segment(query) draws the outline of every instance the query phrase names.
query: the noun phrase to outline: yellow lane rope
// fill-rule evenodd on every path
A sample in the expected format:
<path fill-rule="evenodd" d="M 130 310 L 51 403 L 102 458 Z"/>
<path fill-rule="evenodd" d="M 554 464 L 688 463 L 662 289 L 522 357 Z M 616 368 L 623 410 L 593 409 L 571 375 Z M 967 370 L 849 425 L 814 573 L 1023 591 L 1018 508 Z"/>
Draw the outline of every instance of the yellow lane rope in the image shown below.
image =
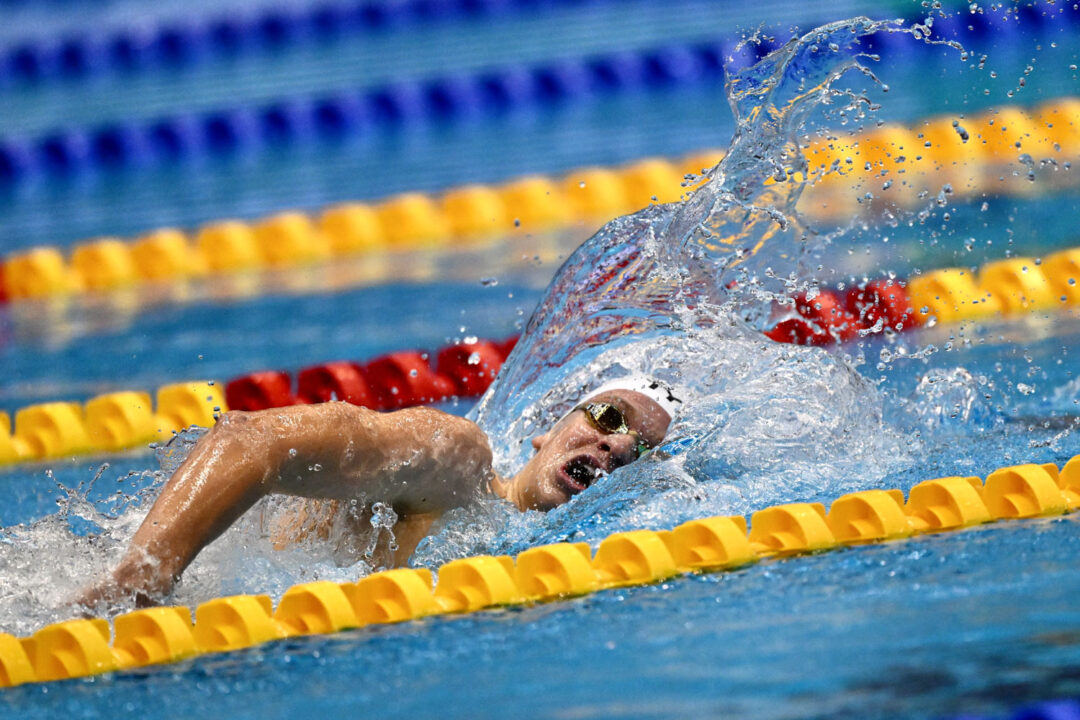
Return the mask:
<path fill-rule="evenodd" d="M 15 300 L 100 292 L 143 284 L 184 283 L 196 278 L 309 265 L 376 251 L 415 249 L 467 249 L 499 237 L 557 230 L 585 224 L 597 224 L 656 202 L 677 201 L 686 191 L 687 176 L 697 176 L 720 161 L 723 153 L 712 149 L 678 159 L 648 158 L 615 168 L 586 167 L 558 177 L 527 176 L 497 186 L 467 185 L 436 195 L 406 193 L 372 203 L 344 203 L 316 213 L 284 212 L 252 221 L 228 220 L 213 221 L 191 232 L 165 227 L 133 239 L 99 238 L 73 245 L 67 255 L 57 247 L 39 247 L 6 256 L 0 276 L 7 299 Z M 1018 158 L 1028 156 L 1034 172 L 1042 164 L 1061 167 L 1080 158 L 1080 98 L 1060 98 L 1030 109 L 1008 106 L 991 109 L 962 120 L 947 115 L 903 125 L 891 124 L 865 132 L 807 141 L 804 148 L 813 181 L 800 207 L 812 217 L 845 217 L 875 202 L 911 207 L 947 185 L 955 198 L 992 194 L 1035 193 Z M 866 191 L 878 198 L 872 203 L 865 202 Z"/>
<path fill-rule="evenodd" d="M 1027 464 L 997 469 L 986 477 L 952 477 L 928 480 L 913 486 L 905 502 L 902 491 L 874 489 L 847 494 L 834 501 L 828 511 L 819 503 L 786 503 L 757 511 L 750 517 L 712 517 L 686 522 L 669 531 L 640 530 L 616 533 L 603 540 L 594 554 L 586 543 L 561 543 L 530 548 L 514 556 L 479 556 L 452 561 L 438 568 L 437 583 L 427 569 L 397 569 L 375 573 L 354 582 L 315 581 L 288 588 L 274 606 L 268 595 L 223 596 L 198 605 L 193 617 L 188 607 L 159 607 L 122 614 L 111 624 L 105 619 L 78 619 L 47 625 L 26 639 L 0 633 L 0 687 L 72 678 L 177 661 L 202 654 L 232 651 L 287 637 L 324 634 L 371 625 L 400 622 L 449 613 L 470 613 L 488 608 L 559 600 L 611 588 L 649 584 L 687 573 L 726 571 L 770 558 L 782 558 L 826 551 L 849 545 L 881 543 L 920 534 L 953 531 L 994 521 L 1066 514 L 1080 508 L 1080 454 L 1060 468 L 1053 464 Z"/>
<path fill-rule="evenodd" d="M 16 411 L 13 425 L 9 415 L 0 411 L 0 465 L 143 447 L 155 440 L 165 439 L 191 425 L 212 426 L 220 413 L 228 410 L 220 379 L 182 382 L 163 386 L 155 391 L 155 404 L 144 391 L 118 391 L 97 396 L 83 403 L 61 401 L 30 405 Z M 915 275 L 905 282 L 911 309 L 913 326 L 984 321 L 989 319 L 1080 307 L 1080 247 L 1056 252 L 1044 258 L 1011 258 L 989 262 L 976 272 L 963 268 L 946 268 Z"/>

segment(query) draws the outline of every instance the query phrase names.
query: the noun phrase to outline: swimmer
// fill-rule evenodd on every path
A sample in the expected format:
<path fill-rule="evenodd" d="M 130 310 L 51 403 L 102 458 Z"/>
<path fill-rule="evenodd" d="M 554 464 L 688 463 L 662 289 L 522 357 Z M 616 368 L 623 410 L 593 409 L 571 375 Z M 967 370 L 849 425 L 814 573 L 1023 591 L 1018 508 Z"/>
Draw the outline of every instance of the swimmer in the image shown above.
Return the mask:
<path fill-rule="evenodd" d="M 520 510 L 546 511 L 567 502 L 590 486 L 599 475 L 631 463 L 663 440 L 678 401 L 667 387 L 637 376 L 601 387 L 555 423 L 546 433 L 531 440 L 535 453 L 514 477 L 501 478 L 492 468 L 493 454 L 486 434 L 471 421 L 424 406 L 383 413 L 341 402 L 294 406 L 254 412 L 229 411 L 198 442 L 165 485 L 116 568 L 101 583 L 83 593 L 78 603 L 87 606 L 133 598 L 143 606 L 168 593 L 195 556 L 263 497 L 273 493 L 340 502 L 375 499 L 389 505 L 398 517 L 393 529 L 397 545 L 391 565 L 403 566 L 438 515 L 466 504 L 480 493 L 491 493 L 508 501 Z"/>

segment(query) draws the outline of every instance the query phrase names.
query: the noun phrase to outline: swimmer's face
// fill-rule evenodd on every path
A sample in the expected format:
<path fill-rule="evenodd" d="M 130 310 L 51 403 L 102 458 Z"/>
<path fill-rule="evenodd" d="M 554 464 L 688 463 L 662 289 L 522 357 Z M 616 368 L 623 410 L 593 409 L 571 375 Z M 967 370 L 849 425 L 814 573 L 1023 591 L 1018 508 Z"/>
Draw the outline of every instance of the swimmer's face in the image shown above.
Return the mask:
<path fill-rule="evenodd" d="M 587 402 L 605 402 L 621 410 L 631 433 L 606 433 L 588 418 L 584 409 L 577 409 L 561 420 L 544 435 L 534 438 L 532 443 L 537 453 L 513 479 L 513 493 L 516 503 L 523 509 L 549 510 L 566 502 L 592 484 L 596 478 L 637 459 L 641 443 L 653 448 L 662 442 L 672 418 L 659 404 L 644 394 L 627 390 L 611 390 L 589 398 Z"/>

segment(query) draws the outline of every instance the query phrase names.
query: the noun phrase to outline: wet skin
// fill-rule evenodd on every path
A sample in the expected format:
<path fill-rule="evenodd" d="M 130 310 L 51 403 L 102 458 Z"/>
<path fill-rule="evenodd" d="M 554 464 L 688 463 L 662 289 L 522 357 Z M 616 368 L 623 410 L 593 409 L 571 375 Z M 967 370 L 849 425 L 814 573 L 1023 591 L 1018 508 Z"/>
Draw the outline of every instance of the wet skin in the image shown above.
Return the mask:
<path fill-rule="evenodd" d="M 562 419 L 546 433 L 531 440 L 536 453 L 510 482 L 494 481 L 492 490 L 510 500 L 522 510 L 531 509 L 546 511 L 565 503 L 592 484 L 600 473 L 606 474 L 637 459 L 639 441 L 652 448 L 661 443 L 671 420 L 667 412 L 648 396 L 634 391 L 616 390 L 593 396 L 588 402 L 607 402 L 622 411 L 631 433 L 607 434 L 588 420 L 585 410 L 580 407 Z"/>
<path fill-rule="evenodd" d="M 267 494 L 280 493 L 320 500 L 347 501 L 358 498 L 375 498 L 390 504 L 400 518 L 394 528 L 399 547 L 393 558 L 394 565 L 403 565 L 439 514 L 469 502 L 479 493 L 491 492 L 512 502 L 521 510 L 550 510 L 583 491 L 600 475 L 637 459 L 639 444 L 651 447 L 660 443 L 672 418 L 646 394 L 614 389 L 589 399 L 609 403 L 623 412 L 629 432 L 608 434 L 591 423 L 583 409 L 573 411 L 532 442 L 537 454 L 511 479 L 501 479 L 492 468 L 492 454 L 486 435 L 472 422 L 428 408 L 415 408 L 389 413 L 380 413 L 339 402 L 247 413 L 230 411 L 198 443 L 163 488 L 115 570 L 76 599 L 85 607 L 134 597 L 142 605 L 169 592 L 177 579 L 199 552 Z"/>

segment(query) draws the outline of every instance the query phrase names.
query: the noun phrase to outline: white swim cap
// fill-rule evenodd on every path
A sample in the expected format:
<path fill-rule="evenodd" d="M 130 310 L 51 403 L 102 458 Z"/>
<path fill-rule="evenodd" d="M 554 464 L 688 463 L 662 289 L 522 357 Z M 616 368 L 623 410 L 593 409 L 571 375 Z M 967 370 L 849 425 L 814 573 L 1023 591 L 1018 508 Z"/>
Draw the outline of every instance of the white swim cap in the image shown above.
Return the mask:
<path fill-rule="evenodd" d="M 673 387 L 637 372 L 629 375 L 610 381 L 592 391 L 587 395 L 590 397 L 613 390 L 630 390 L 646 395 L 658 404 L 673 418 L 683 401 L 674 394 Z"/>

